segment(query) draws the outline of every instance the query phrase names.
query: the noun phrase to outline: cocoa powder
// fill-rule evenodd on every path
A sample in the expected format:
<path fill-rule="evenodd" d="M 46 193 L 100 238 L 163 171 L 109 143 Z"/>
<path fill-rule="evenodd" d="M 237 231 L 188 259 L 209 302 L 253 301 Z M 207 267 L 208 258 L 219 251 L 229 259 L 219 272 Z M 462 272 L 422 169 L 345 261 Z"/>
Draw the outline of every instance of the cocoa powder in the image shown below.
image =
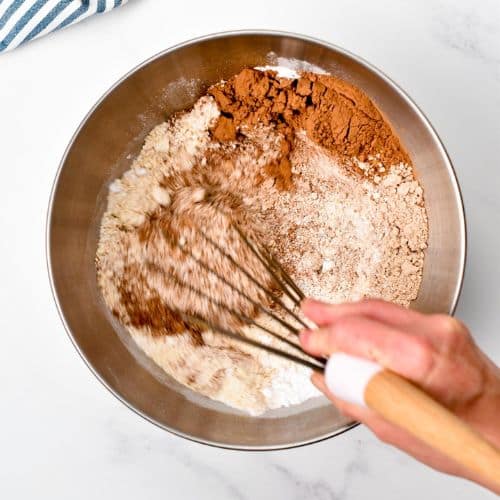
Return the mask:
<path fill-rule="evenodd" d="M 134 263 L 125 266 L 124 273 L 119 280 L 118 289 L 121 304 L 125 307 L 125 315 L 115 308 L 112 312 L 122 323 L 137 328 L 147 328 L 150 334 L 154 336 L 169 335 L 176 335 L 188 331 L 194 344 L 203 344 L 200 328 L 183 320 L 180 315 L 169 307 L 156 290 L 149 285 L 140 266 Z M 130 280 L 129 276 L 134 276 L 135 280 Z"/>
<path fill-rule="evenodd" d="M 294 140 L 294 132 L 305 129 L 308 137 L 331 153 L 350 171 L 371 178 L 386 173 L 385 165 L 406 164 L 411 165 L 410 158 L 391 128 L 371 100 L 359 89 L 333 76 L 306 72 L 296 79 L 278 77 L 276 72 L 245 69 L 228 80 L 212 86 L 207 92 L 214 97 L 222 114 L 212 130 L 213 138 L 220 141 L 234 140 L 241 126 L 275 125 L 284 135 L 288 144 L 284 146 L 281 157 L 268 168 L 268 172 L 278 179 L 278 187 L 285 189 L 291 187 L 291 166 L 288 156 Z"/>
<path fill-rule="evenodd" d="M 253 239 L 264 243 L 307 295 L 335 303 L 375 296 L 407 306 L 416 297 L 421 279 L 427 235 L 426 217 L 422 189 L 414 178 L 410 160 L 382 116 L 363 93 L 332 77 L 305 73 L 297 78 L 278 78 L 277 73 L 246 70 L 235 77 L 210 89 L 210 95 L 200 98 L 191 110 L 178 114 L 151 132 L 129 171 L 111 183 L 107 210 L 103 217 L 96 259 L 98 280 L 105 302 L 143 351 L 176 380 L 202 394 L 253 414 L 303 401 L 316 394 L 310 384 L 308 371 L 202 327 L 185 323 L 186 314 L 202 316 L 246 336 L 282 348 L 289 348 L 239 317 L 227 316 L 224 304 L 287 338 L 288 331 L 255 308 L 228 284 L 232 283 L 258 303 L 272 308 L 272 301 L 229 259 L 224 258 L 209 240 L 214 241 L 269 289 L 274 285 L 234 230 L 234 223 Z M 209 265 L 224 279 L 216 278 L 202 263 Z"/>

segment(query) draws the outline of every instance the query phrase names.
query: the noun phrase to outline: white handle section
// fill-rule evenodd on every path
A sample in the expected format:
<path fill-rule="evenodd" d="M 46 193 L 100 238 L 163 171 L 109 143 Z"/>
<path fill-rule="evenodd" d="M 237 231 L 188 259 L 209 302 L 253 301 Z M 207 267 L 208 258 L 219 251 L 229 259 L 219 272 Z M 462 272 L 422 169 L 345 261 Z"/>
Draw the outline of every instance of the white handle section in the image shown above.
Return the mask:
<path fill-rule="evenodd" d="M 325 379 L 327 387 L 336 397 L 357 405 L 366 406 L 364 398 L 365 389 L 370 379 L 382 369 L 380 365 L 372 361 L 339 352 L 331 355 L 326 365 L 325 372 Z"/>

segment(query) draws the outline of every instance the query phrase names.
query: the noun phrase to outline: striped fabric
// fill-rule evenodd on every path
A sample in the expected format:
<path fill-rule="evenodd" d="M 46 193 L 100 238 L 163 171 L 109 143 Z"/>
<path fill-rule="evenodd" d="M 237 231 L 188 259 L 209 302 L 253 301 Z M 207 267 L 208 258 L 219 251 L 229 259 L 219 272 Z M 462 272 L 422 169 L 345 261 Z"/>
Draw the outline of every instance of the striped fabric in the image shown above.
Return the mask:
<path fill-rule="evenodd" d="M 12 49 L 24 43 L 53 31 L 55 31 L 75 23 L 95 14 L 106 12 L 127 2 L 129 0 L 0 0 L 0 52 Z"/>

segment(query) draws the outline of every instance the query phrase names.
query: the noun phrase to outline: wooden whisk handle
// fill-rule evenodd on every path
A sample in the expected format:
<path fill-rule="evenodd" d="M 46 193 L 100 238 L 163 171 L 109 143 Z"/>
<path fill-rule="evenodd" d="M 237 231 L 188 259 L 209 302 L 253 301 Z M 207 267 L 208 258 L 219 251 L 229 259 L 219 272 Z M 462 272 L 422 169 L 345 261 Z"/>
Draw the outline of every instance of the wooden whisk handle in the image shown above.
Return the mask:
<path fill-rule="evenodd" d="M 325 372 L 326 383 L 333 394 L 345 400 L 369 407 L 390 422 L 401 428 L 481 477 L 487 483 L 500 489 L 500 450 L 484 438 L 449 410 L 428 395 L 421 389 L 409 381 L 393 372 L 385 370 L 376 363 L 341 353 L 335 353 L 329 359 Z"/>

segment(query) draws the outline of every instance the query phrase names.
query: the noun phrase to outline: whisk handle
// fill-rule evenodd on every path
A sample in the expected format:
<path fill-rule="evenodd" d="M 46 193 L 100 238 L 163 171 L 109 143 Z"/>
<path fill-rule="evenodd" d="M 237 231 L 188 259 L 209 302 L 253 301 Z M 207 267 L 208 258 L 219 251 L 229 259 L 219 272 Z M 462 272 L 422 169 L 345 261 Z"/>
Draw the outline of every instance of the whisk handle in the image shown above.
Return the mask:
<path fill-rule="evenodd" d="M 325 371 L 325 380 L 330 391 L 338 397 L 353 403 L 369 407 L 387 420 L 403 429 L 456 462 L 479 475 L 488 483 L 500 488 L 500 450 L 490 443 L 445 407 L 429 396 L 421 389 L 409 381 L 393 372 L 384 369 L 377 363 L 342 353 L 334 353 L 328 361 Z"/>

